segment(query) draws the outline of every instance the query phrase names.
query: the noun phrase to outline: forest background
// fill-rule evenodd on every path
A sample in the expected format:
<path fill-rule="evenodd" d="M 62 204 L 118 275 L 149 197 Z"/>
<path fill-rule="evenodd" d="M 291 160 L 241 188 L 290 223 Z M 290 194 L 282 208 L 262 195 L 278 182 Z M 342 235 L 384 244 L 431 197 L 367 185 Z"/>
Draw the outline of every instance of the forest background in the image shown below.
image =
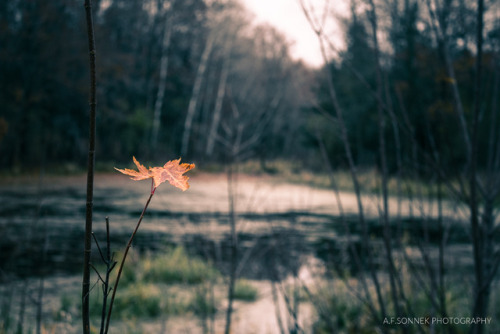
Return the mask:
<path fill-rule="evenodd" d="M 340 19 L 344 31 L 335 32 L 345 37 L 345 49 L 329 51 L 328 58 L 335 52 L 333 60 L 326 68 L 312 69 L 289 57 L 289 40 L 271 26 L 253 26 L 243 6 L 233 1 L 117 1 L 97 1 L 94 6 L 98 57 L 98 98 L 99 108 L 97 161 L 123 162 L 139 152 L 150 160 L 182 154 L 185 158 L 197 161 L 223 161 L 230 115 L 238 110 L 241 143 L 245 143 L 244 157 L 297 159 L 310 167 L 321 168 L 317 138 L 321 136 L 336 168 L 347 167 L 337 125 L 325 121 L 334 111 L 328 96 L 326 70 L 330 71 L 338 90 L 339 101 L 346 110 L 344 117 L 355 161 L 360 166 L 377 167 L 378 136 L 375 89 L 377 80 L 375 52 L 379 52 L 383 78 L 392 81 L 387 93 L 393 108 L 404 108 L 419 146 L 429 153 L 435 148 L 447 170 L 456 171 L 465 159 L 466 151 L 454 107 L 453 94 L 443 57 L 424 3 L 412 1 L 379 3 L 379 50 L 374 49 L 364 2 L 352 2 L 350 15 Z M 47 3 L 13 1 L 0 6 L 1 63 L 0 167 L 13 170 L 35 168 L 43 158 L 48 164 L 85 166 L 87 143 L 87 56 L 81 7 L 74 1 Z M 474 105 L 475 23 L 475 4 L 450 1 L 450 11 L 441 19 L 446 21 L 447 44 L 467 117 Z M 483 103 L 478 132 L 480 149 L 488 149 L 488 135 L 496 123 L 491 122 L 495 100 L 498 35 L 496 8 L 493 4 L 486 6 Z M 390 171 L 396 170 L 395 140 L 387 140 Z M 488 155 L 480 151 L 478 163 L 484 167 Z M 403 161 L 410 161 L 411 150 L 402 149 Z M 392 136 L 394 131 L 387 126 L 385 135 Z"/>

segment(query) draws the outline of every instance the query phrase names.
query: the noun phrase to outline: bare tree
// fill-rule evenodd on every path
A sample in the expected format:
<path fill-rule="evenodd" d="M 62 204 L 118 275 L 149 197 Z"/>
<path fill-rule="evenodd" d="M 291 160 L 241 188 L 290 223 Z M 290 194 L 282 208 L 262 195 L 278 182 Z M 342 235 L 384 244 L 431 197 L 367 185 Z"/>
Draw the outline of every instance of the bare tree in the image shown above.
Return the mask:
<path fill-rule="evenodd" d="M 173 15 L 168 15 L 170 10 L 166 9 L 164 15 L 165 25 L 163 35 L 163 39 L 161 47 L 160 73 L 157 93 L 154 107 L 153 124 L 151 136 L 151 148 L 154 152 L 158 142 L 158 136 L 160 128 L 162 111 L 165 92 L 169 58 L 169 53 L 173 24 Z"/>
<path fill-rule="evenodd" d="M 356 68 L 350 68 L 354 77 L 360 80 L 377 103 L 379 164 L 380 168 L 381 202 L 379 209 L 379 218 L 385 227 L 382 237 L 384 243 L 392 303 L 397 316 L 412 314 L 412 306 L 406 297 L 400 274 L 396 271 L 394 256 L 401 254 L 408 265 L 414 269 L 414 262 L 405 251 L 406 246 L 397 239 L 399 234 L 393 235 L 389 224 L 391 210 L 388 199 L 388 169 L 387 164 L 386 119 L 392 123 L 396 152 L 400 152 L 402 148 L 399 132 L 405 134 L 410 141 L 414 174 L 418 178 L 418 168 L 434 174 L 437 199 L 430 199 L 427 203 L 437 203 L 437 218 L 441 235 L 438 246 L 438 263 L 434 263 L 428 249 L 430 217 L 434 215 L 429 208 L 421 207 L 423 238 L 417 242 L 427 278 L 423 276 L 421 270 L 413 269 L 414 279 L 424 290 L 428 299 L 434 310 L 443 316 L 447 315 L 445 292 L 445 248 L 449 234 L 449 224 L 443 222 L 443 190 L 447 191 L 448 198 L 457 199 L 459 208 L 467 208 L 471 234 L 472 256 L 475 268 L 474 272 L 473 305 L 471 316 L 486 318 L 491 291 L 491 284 L 497 272 L 500 261 L 499 251 L 494 244 L 496 214 L 493 209 L 493 199 L 499 195 L 498 166 L 492 161 L 499 161 L 499 140 L 496 131 L 498 124 L 495 109 L 485 113 L 483 68 L 484 20 L 485 7 L 482 0 L 478 0 L 472 8 L 476 12 L 474 46 L 475 76 L 472 96 L 474 100 L 472 112 L 467 115 L 465 104 L 466 99 L 455 69 L 450 22 L 456 8 L 466 6 L 465 2 L 455 3 L 451 1 L 426 1 L 428 16 L 424 16 L 427 26 L 432 29 L 440 51 L 458 123 L 463 144 L 465 160 L 458 183 L 450 174 L 442 160 L 442 153 L 437 149 L 438 144 L 427 119 L 424 123 L 426 147 L 422 147 L 397 86 L 384 77 L 381 54 L 382 48 L 378 38 L 382 35 L 377 22 L 377 4 L 389 5 L 393 23 L 398 14 L 397 2 L 367 0 L 362 10 L 368 15 L 367 23 L 371 28 L 372 44 L 375 60 L 376 83 L 373 87 Z M 358 201 L 358 213 L 361 224 L 363 220 L 363 205 L 359 195 L 361 190 L 354 161 L 350 155 L 351 149 L 343 115 L 343 109 L 337 96 L 330 70 L 325 66 L 328 79 L 328 93 L 336 115 L 332 117 L 339 130 Z M 339 55 L 323 28 L 326 15 L 317 15 L 301 0 L 302 7 L 321 43 L 326 66 L 330 63 L 325 47 Z M 481 119 L 491 116 L 489 136 L 480 133 Z M 390 96 L 393 88 L 399 101 L 400 115 L 394 112 Z M 471 325 L 471 333 L 483 333 L 484 327 L 480 325 Z M 399 171 L 403 168 L 402 156 L 398 153 L 396 160 Z M 379 294 L 378 303 L 383 317 L 385 313 L 383 307 L 384 301 Z M 417 189 L 419 197 L 411 200 L 425 201 L 422 191 Z M 496 108 L 496 94 L 492 93 L 491 107 Z M 495 72 L 493 88 L 498 90 L 498 76 Z M 377 287 L 377 275 L 371 274 L 372 283 Z M 410 1 L 405 1 L 404 10 L 408 10 Z M 480 146 L 483 142 L 489 143 L 486 150 Z M 485 158 L 480 157 L 481 152 L 487 153 Z M 398 184 L 398 197 L 402 190 Z M 396 254 L 394 245 L 399 248 Z"/>
<path fill-rule="evenodd" d="M 216 139 L 217 132 L 220 122 L 223 104 L 224 98 L 226 95 L 226 86 L 230 63 L 230 45 L 227 52 L 225 51 L 226 54 L 223 59 L 223 63 L 219 81 L 217 93 L 216 100 L 213 112 L 213 115 L 208 135 L 206 149 L 206 153 L 208 156 L 212 155 Z"/>
<path fill-rule="evenodd" d="M 381 220 L 384 227 L 383 237 L 389 274 L 390 287 L 393 305 L 397 316 L 402 318 L 403 312 L 400 305 L 398 289 L 396 283 L 398 274 L 393 259 L 392 238 L 389 217 L 388 179 L 387 155 L 387 151 L 385 135 L 385 120 L 386 116 L 384 110 L 383 97 L 384 83 L 383 83 L 379 43 L 377 34 L 379 33 L 376 9 L 374 0 L 368 0 L 369 7 L 368 12 L 368 19 L 371 24 L 373 45 L 375 55 L 376 77 L 376 98 L 377 96 L 378 135 L 379 155 L 381 174 L 382 198 L 382 208 L 380 211 Z M 406 327 L 403 327 L 403 332 L 407 332 Z"/>
<path fill-rule="evenodd" d="M 217 144 L 226 157 L 229 206 L 229 218 L 231 242 L 230 247 L 230 261 L 228 289 L 228 304 L 226 315 L 225 333 L 231 333 L 235 282 L 238 278 L 241 267 L 239 260 L 240 250 L 238 240 L 237 190 L 239 164 L 250 157 L 255 156 L 267 133 L 279 116 L 287 89 L 282 77 L 286 74 L 286 66 L 283 62 L 283 52 L 286 52 L 286 42 L 276 35 L 270 27 L 262 27 L 262 30 L 255 31 L 255 36 L 241 38 L 237 41 L 230 35 L 231 43 L 239 43 L 230 48 L 225 44 L 224 51 L 228 53 L 223 55 L 221 75 L 212 122 L 212 130 L 208 136 L 213 136 L 213 150 Z"/>
<path fill-rule="evenodd" d="M 242 16 L 244 12 L 240 4 L 232 1 L 223 2 L 221 9 L 214 9 L 211 23 L 213 32 L 220 36 L 216 41 L 216 53 L 214 56 L 214 63 L 218 60 L 222 63 L 221 66 L 214 106 L 206 140 L 205 155 L 212 156 L 214 149 L 218 130 L 220 126 L 220 122 L 225 99 L 226 95 L 228 78 L 230 74 L 233 60 L 233 47 L 242 31 L 248 24 L 248 20 Z"/>
<path fill-rule="evenodd" d="M 478 169 L 479 147 L 479 120 L 483 107 L 483 68 L 484 0 L 476 1 L 476 28 L 475 45 L 476 51 L 475 60 L 474 103 L 471 120 L 467 122 L 464 111 L 462 97 L 458 87 L 457 79 L 451 59 L 449 48 L 450 41 L 447 35 L 447 26 L 450 3 L 445 3 L 441 6 L 436 2 L 428 0 L 426 4 L 437 41 L 440 45 L 452 89 L 455 109 L 461 124 L 466 152 L 467 162 L 464 168 L 463 176 L 467 181 L 468 187 L 462 187 L 456 190 L 461 199 L 465 201 L 469 209 L 473 251 L 475 282 L 472 316 L 484 318 L 488 313 L 488 306 L 491 293 L 491 285 L 500 263 L 500 253 L 494 246 L 495 225 L 496 215 L 493 208 L 493 202 L 500 192 L 498 173 L 498 163 L 495 168 L 491 162 L 499 159 L 498 153 L 491 147 L 500 145 L 493 130 L 489 135 L 489 141 L 488 160 L 486 178 L 482 177 L 483 173 Z M 480 325 L 472 325 L 471 333 L 483 333 L 484 327 Z M 496 123 L 495 115 L 496 111 L 492 110 L 492 124 Z M 493 103 L 493 108 L 497 104 Z"/>
<path fill-rule="evenodd" d="M 328 94 L 334 108 L 336 116 L 335 120 L 340 130 L 340 135 L 345 155 L 347 159 L 350 175 L 352 180 L 357 201 L 358 217 L 362 230 L 363 248 L 360 254 L 360 258 L 366 258 L 368 262 L 368 270 L 371 280 L 375 287 L 377 303 L 381 313 L 372 315 L 381 323 L 380 319 L 387 317 L 386 305 L 382 293 L 381 285 L 373 264 L 373 255 L 369 248 L 370 246 L 367 224 L 365 218 L 365 210 L 361 194 L 361 187 L 357 169 L 352 152 L 351 146 L 344 118 L 344 110 L 339 102 L 333 80 L 330 71 L 326 71 L 327 73 Z M 321 51 L 325 64 L 328 65 L 329 61 L 326 49 L 328 46 L 328 39 L 323 29 L 326 16 L 323 16 L 320 21 L 314 17 L 305 2 L 301 0 L 302 9 L 316 34 L 320 43 Z M 361 280 L 366 300 L 373 310 L 375 310 L 374 303 L 365 278 L 362 272 Z"/>
<path fill-rule="evenodd" d="M 192 92 L 187 111 L 182 140 L 181 155 L 185 156 L 188 152 L 189 142 L 191 134 L 193 122 L 197 108 L 197 105 L 200 98 L 200 94 L 203 80 L 207 67 L 210 55 L 212 51 L 214 44 L 216 36 L 214 33 L 210 33 L 206 42 L 197 70 Z"/>

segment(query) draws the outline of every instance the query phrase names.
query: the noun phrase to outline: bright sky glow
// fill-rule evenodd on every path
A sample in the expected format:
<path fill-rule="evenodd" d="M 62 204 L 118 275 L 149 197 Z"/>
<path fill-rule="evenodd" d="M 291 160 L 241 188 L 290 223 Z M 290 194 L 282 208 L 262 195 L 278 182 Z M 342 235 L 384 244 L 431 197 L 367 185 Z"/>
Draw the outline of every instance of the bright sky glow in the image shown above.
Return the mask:
<path fill-rule="evenodd" d="M 244 0 L 246 7 L 256 15 L 256 22 L 266 22 L 274 26 L 280 31 L 286 35 L 293 44 L 291 48 L 291 54 L 294 59 L 302 59 L 304 62 L 313 67 L 318 67 L 322 65 L 323 61 L 318 40 L 303 12 L 298 0 Z M 306 3 L 313 4 L 318 11 L 322 11 L 325 0 L 305 0 Z M 331 2 L 338 8 L 329 8 L 335 13 L 342 12 L 345 7 L 342 1 L 336 0 Z M 330 31 L 332 30 L 333 19 L 330 15 L 329 21 Z M 335 34 L 338 36 L 342 34 Z"/>

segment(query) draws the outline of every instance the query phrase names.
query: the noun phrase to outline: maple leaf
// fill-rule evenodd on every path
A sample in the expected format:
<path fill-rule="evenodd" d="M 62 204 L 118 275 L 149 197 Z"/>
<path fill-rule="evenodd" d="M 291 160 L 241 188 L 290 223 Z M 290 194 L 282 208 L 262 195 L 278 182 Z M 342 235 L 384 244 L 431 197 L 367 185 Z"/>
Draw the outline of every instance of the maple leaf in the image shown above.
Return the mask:
<path fill-rule="evenodd" d="M 149 167 L 149 169 L 142 165 L 133 156 L 133 160 L 139 171 L 128 169 L 119 169 L 115 167 L 115 169 L 124 174 L 132 176 L 131 180 L 142 180 L 152 178 L 153 180 L 153 189 L 155 189 L 162 183 L 167 181 L 172 185 L 184 191 L 189 188 L 188 181 L 189 177 L 182 175 L 196 166 L 194 164 L 184 163 L 180 164 L 180 159 L 168 161 L 163 167 Z"/>

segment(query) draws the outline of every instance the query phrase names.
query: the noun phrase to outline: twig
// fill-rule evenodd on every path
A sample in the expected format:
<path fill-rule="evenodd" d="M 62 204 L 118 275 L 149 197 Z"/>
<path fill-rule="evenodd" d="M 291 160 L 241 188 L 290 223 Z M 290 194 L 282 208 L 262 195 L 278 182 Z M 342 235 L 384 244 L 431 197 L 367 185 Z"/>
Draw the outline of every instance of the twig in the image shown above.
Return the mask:
<path fill-rule="evenodd" d="M 98 250 L 100 255 L 103 262 L 106 263 L 106 259 L 103 254 L 100 246 L 96 237 L 94 233 L 92 232 L 91 234 L 93 238 Z"/>
<path fill-rule="evenodd" d="M 155 192 L 156 187 L 154 187 L 154 182 L 152 178 L 152 190 L 143 210 L 136 226 L 126 246 L 122 260 L 120 264 L 115 284 L 114 283 L 113 291 L 110 302 L 108 313 L 107 315 L 104 334 L 107 334 L 108 332 L 110 320 L 111 315 L 117 289 L 126 258 L 129 250 L 132 244 L 134 238 L 139 228 L 146 211 L 153 196 Z M 108 241 L 109 239 L 109 232 L 108 234 Z"/>
<path fill-rule="evenodd" d="M 91 263 L 90 266 L 95 272 L 98 276 L 98 279 L 104 283 L 104 280 L 95 266 Z"/>
<path fill-rule="evenodd" d="M 104 328 L 106 320 L 107 299 L 110 291 L 109 288 L 109 280 L 111 271 L 113 270 L 116 264 L 112 259 L 110 248 L 110 240 L 109 223 L 109 219 L 110 218 L 106 217 L 106 244 L 107 248 L 105 262 L 107 267 L 106 272 L 105 280 L 103 282 L 103 299 L 102 304 L 101 323 L 100 334 L 104 334 Z"/>

